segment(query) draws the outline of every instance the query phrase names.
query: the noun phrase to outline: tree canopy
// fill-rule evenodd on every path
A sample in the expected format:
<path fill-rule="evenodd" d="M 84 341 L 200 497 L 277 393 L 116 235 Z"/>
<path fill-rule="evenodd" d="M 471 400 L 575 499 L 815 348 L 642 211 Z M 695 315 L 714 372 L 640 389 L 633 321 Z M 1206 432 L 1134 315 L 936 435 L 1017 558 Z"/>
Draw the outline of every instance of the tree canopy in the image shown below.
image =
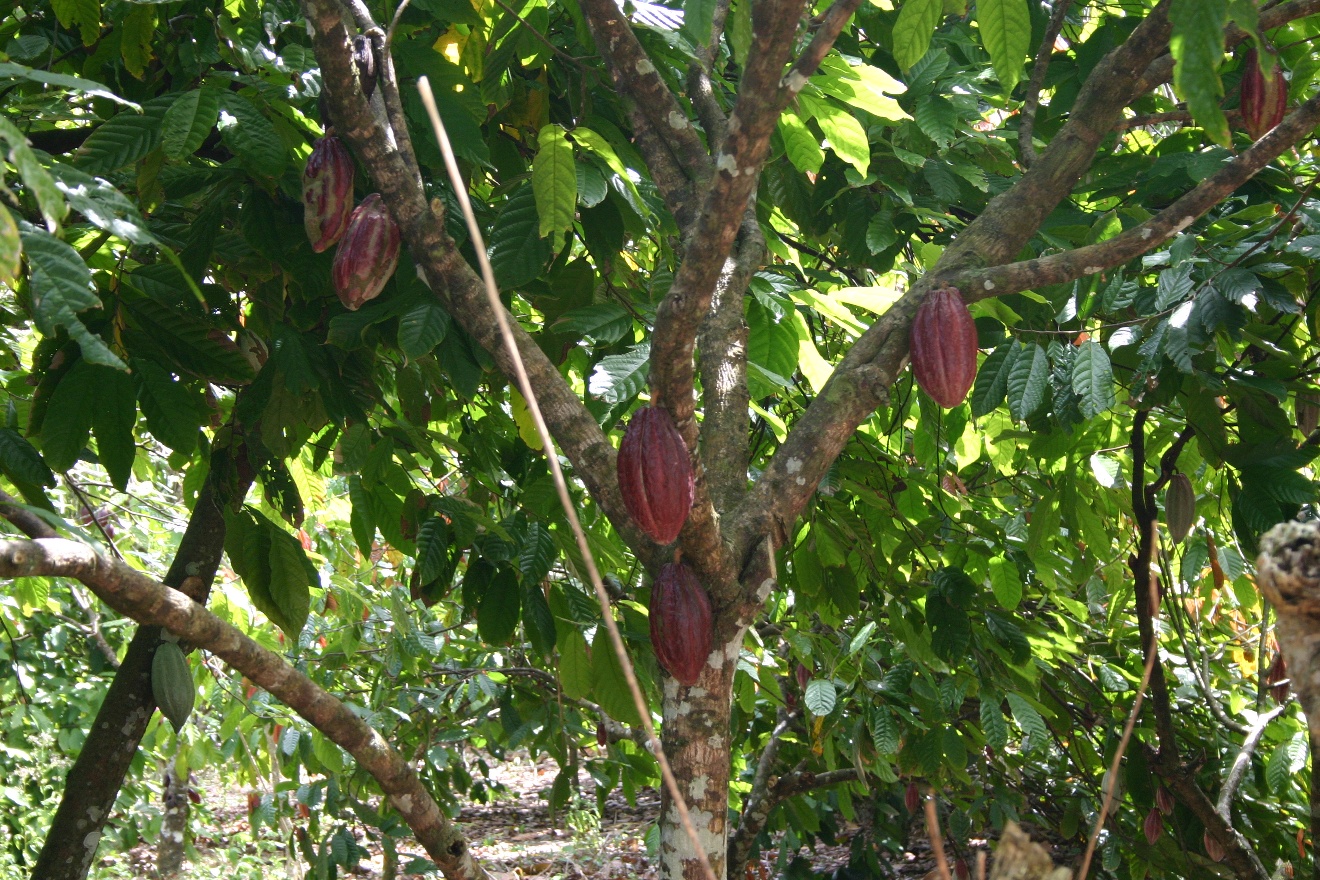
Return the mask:
<path fill-rule="evenodd" d="M 452 811 L 489 790 L 482 762 L 521 748 L 556 760 L 553 810 L 580 804 L 579 770 L 590 771 L 598 798 L 661 784 L 644 728 L 654 721 L 682 798 L 667 791 L 650 845 L 663 879 L 741 876 L 750 859 L 775 846 L 785 873 L 801 846 L 851 837 L 853 870 L 876 875 L 928 794 L 956 858 L 1016 820 L 1047 830 L 1068 858 L 1084 849 L 1111 794 L 1092 876 L 1270 876 L 1281 863 L 1306 872 L 1319 802 L 1305 774 L 1309 736 L 1253 575 L 1260 536 L 1316 503 L 1320 201 L 1315 198 L 1319 1 L 870 0 L 696 0 L 668 5 L 640 0 L 224 0 L 36 0 L 0 17 L 1 517 L 18 536 L 0 543 L 0 761 L 13 810 L 0 818 L 0 869 L 82 879 L 104 834 L 123 844 L 141 831 L 148 754 L 185 782 L 190 769 L 223 765 L 233 779 L 289 779 L 252 805 L 253 822 L 295 821 L 291 844 L 321 877 L 356 863 L 349 825 L 368 829 L 391 854 L 410 840 L 427 852 L 410 870 L 485 878 Z M 676 543 L 660 546 L 628 512 L 615 467 L 622 436 L 641 406 L 672 419 L 695 473 L 694 500 Z M 975 324 L 977 373 L 966 400 L 942 408 L 907 369 L 913 315 L 938 288 L 958 290 Z M 710 601 L 712 646 L 693 685 L 669 676 L 650 642 L 652 584 L 674 562 L 691 572 Z M 162 637 L 184 647 L 201 701 L 176 738 L 159 718 Z M 374 218 L 324 248 L 325 203 L 347 208 L 373 197 Z M 330 137 L 348 149 L 317 209 L 306 193 Z M 427 82 L 456 159 L 447 167 L 418 80 Z M 488 259 L 501 302 L 493 309 L 480 270 Z M 941 353 L 954 337 L 936 327 L 925 340 Z"/>

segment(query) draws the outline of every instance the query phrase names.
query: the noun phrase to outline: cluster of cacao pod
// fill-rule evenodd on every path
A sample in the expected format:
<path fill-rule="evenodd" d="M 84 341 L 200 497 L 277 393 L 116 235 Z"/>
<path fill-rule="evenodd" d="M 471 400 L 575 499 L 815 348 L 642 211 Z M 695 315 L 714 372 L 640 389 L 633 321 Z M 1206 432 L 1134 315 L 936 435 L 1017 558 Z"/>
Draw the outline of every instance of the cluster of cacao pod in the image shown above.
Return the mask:
<path fill-rule="evenodd" d="M 694 685 L 710 654 L 713 640 L 711 607 L 709 597 L 697 576 L 688 566 L 680 562 L 665 565 L 652 586 L 649 610 L 650 636 L 657 659 L 666 672 L 683 684 L 689 686 Z"/>
<path fill-rule="evenodd" d="M 353 311 L 377 296 L 394 273 L 398 261 L 401 237 L 379 194 L 373 193 L 354 209 L 353 202 L 354 165 L 348 151 L 336 136 L 329 134 L 316 141 L 303 174 L 302 185 L 305 229 L 314 251 L 320 253 L 336 245 L 332 274 L 335 290 L 345 307 Z"/>
<path fill-rule="evenodd" d="M 1263 63 L 1255 48 L 1248 52 L 1244 61 L 1244 74 L 1241 82 L 1240 105 L 1245 127 L 1254 142 L 1280 123 L 1286 114 L 1288 85 L 1271 49 L 1266 51 Z"/>
<path fill-rule="evenodd" d="M 694 500 L 695 478 L 686 444 L 668 412 L 661 407 L 643 407 L 634 414 L 622 440 L 617 460 L 617 478 L 624 504 L 631 517 L 644 532 L 659 544 L 666 545 L 675 541 L 690 512 Z"/>
<path fill-rule="evenodd" d="M 176 641 L 162 641 L 157 647 L 152 661 L 151 680 L 153 697 L 158 707 L 177 732 L 181 729 L 190 715 L 195 703 L 195 686 L 186 658 Z"/>
<path fill-rule="evenodd" d="M 974 321 L 959 291 L 951 287 L 939 287 L 929 292 L 918 308 L 910 332 L 911 360 L 915 377 L 921 388 L 943 408 L 953 408 L 964 400 L 974 381 L 977 369 L 978 340 Z"/>
<path fill-rule="evenodd" d="M 1172 475 L 1165 497 L 1165 522 L 1170 536 L 1175 544 L 1182 542 L 1189 533 L 1195 519 L 1195 491 L 1188 476 L 1182 473 Z"/>

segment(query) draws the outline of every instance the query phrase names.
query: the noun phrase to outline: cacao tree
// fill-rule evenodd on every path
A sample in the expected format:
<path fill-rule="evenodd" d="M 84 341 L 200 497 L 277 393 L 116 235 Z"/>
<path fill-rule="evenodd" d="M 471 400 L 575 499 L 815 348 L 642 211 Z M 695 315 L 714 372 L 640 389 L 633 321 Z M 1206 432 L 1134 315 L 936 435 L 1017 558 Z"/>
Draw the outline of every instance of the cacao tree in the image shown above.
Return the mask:
<path fill-rule="evenodd" d="M 1279 694 L 1268 616 L 1250 582 L 1257 537 L 1315 501 L 1315 170 L 1317 2 L 1145 0 L 1119 8 L 1059 0 L 624 3 L 602 0 L 93 3 L 15 7 L 0 22 L 4 202 L 0 210 L 6 424 L 0 431 L 3 518 L 27 538 L 0 542 L 6 633 L 50 630 L 28 579 L 58 578 L 139 624 L 94 720 L 74 718 L 76 761 L 42 849 L 16 845 L 14 860 L 39 877 L 85 877 L 154 712 L 153 661 L 226 664 L 242 696 L 194 746 L 197 756 L 251 749 L 272 699 L 288 707 L 268 762 L 308 776 L 296 795 L 310 825 L 291 840 L 310 864 L 324 867 L 348 848 L 336 823 L 351 813 L 391 843 L 407 832 L 447 878 L 487 877 L 446 806 L 483 788 L 466 759 L 434 744 L 437 725 L 497 755 L 517 746 L 551 754 L 564 769 L 549 797 L 563 807 L 585 762 L 603 794 L 659 781 L 605 623 L 617 622 L 682 798 L 664 794 L 655 849 L 663 878 L 736 877 L 772 844 L 785 871 L 798 847 L 859 823 L 854 863 L 878 872 L 886 842 L 932 788 L 954 846 L 1029 815 L 1082 849 L 1101 813 L 1125 718 L 1144 693 L 1098 864 L 1108 874 L 1269 877 L 1278 862 L 1308 860 L 1304 717 Z M 113 500 L 158 483 L 189 518 L 170 563 L 74 523 L 89 479 Z M 471 236 L 417 83 L 432 89 L 482 236 Z M 518 351 L 505 344 L 479 272 L 488 258 Z M 563 463 L 584 543 L 557 499 L 550 462 Z M 610 573 L 606 608 L 592 604 L 592 565 Z M 536 434 L 532 397 L 555 444 Z"/>

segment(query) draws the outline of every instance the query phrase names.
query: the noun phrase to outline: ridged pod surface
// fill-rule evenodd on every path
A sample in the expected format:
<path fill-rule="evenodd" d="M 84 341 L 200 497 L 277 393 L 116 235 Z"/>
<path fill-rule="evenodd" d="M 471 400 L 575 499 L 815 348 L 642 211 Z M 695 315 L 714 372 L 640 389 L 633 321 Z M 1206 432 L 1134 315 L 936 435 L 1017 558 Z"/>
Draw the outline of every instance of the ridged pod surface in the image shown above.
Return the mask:
<path fill-rule="evenodd" d="M 195 685 L 186 659 L 177 642 L 163 641 L 158 645 L 153 657 L 151 677 L 153 696 L 162 713 L 178 732 L 186 722 L 194 706 L 195 698 Z"/>
<path fill-rule="evenodd" d="M 1285 117 L 1287 106 L 1287 83 L 1277 62 L 1272 54 L 1267 53 L 1266 67 L 1272 69 L 1272 76 L 1268 77 L 1262 72 L 1256 49 L 1252 49 L 1247 53 L 1244 63 L 1245 69 L 1241 84 L 1240 108 L 1243 116 L 1245 128 L 1252 139 L 1257 140 L 1277 125 Z"/>
<path fill-rule="evenodd" d="M 634 414 L 624 435 L 617 459 L 617 479 L 625 506 L 637 525 L 655 541 L 663 545 L 672 543 L 677 537 L 688 516 L 694 499 L 695 478 L 686 444 L 668 412 L 658 407 L 643 407 Z"/>
<path fill-rule="evenodd" d="M 1161 811 L 1156 807 L 1152 807 L 1147 814 L 1143 824 L 1143 833 L 1149 845 L 1154 846 L 1162 834 L 1164 829 L 1163 817 Z"/>
<path fill-rule="evenodd" d="M 958 290 L 950 287 L 941 287 L 931 291 L 919 306 L 911 328 L 911 360 L 915 377 L 922 389 L 944 408 L 954 408 L 964 400 L 976 377 L 978 344 L 974 321 Z"/>
<path fill-rule="evenodd" d="M 672 563 L 664 566 L 652 587 L 649 611 L 651 641 L 660 665 L 673 677 L 689 687 L 695 683 L 710 654 L 713 636 L 711 608 L 708 595 L 694 572 L 683 563 Z"/>
<path fill-rule="evenodd" d="M 1195 515 L 1195 493 L 1190 480 L 1185 474 L 1177 473 L 1171 478 L 1165 497 L 1165 520 L 1171 539 L 1176 543 L 1181 543 L 1190 531 Z"/>
<path fill-rule="evenodd" d="M 339 138 L 328 135 L 316 141 L 303 173 L 302 190 L 305 229 L 314 252 L 323 252 L 340 240 L 348 226 L 353 209 L 353 189 L 354 169 L 352 159 Z"/>
<path fill-rule="evenodd" d="M 354 310 L 377 296 L 394 273 L 398 260 L 401 236 L 398 227 L 390 216 L 380 195 L 373 192 L 353 212 L 346 231 L 336 251 L 332 269 L 332 278 L 337 294 L 346 308 Z"/>

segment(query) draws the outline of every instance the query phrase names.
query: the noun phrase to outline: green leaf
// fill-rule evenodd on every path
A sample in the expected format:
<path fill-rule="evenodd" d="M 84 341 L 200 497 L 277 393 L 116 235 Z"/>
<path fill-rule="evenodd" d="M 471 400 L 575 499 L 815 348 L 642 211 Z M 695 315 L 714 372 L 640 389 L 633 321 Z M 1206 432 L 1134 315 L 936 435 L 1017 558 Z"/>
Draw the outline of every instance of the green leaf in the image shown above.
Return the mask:
<path fill-rule="evenodd" d="M 1218 70 L 1225 53 L 1224 26 L 1228 17 L 1228 0 L 1173 0 L 1169 10 L 1172 32 L 1169 46 L 1174 59 L 1174 84 L 1176 93 L 1185 100 L 1193 117 L 1215 143 L 1227 147 L 1232 142 L 1227 120 L 1219 103 L 1224 93 Z"/>
<path fill-rule="evenodd" d="M 928 52 L 933 33 L 943 17 L 943 0 L 905 0 L 892 29 L 893 56 L 905 72 Z"/>
<path fill-rule="evenodd" d="M 407 357 L 414 360 L 430 353 L 447 335 L 450 324 L 450 316 L 440 302 L 428 294 L 419 302 L 400 317 L 398 340 L 400 348 Z"/>
<path fill-rule="evenodd" d="M 202 416 L 198 408 L 199 400 L 162 368 L 152 361 L 134 360 L 133 369 L 139 381 L 138 398 L 148 429 L 156 439 L 178 453 L 189 454 L 195 449 Z"/>
<path fill-rule="evenodd" d="M 588 656 L 587 647 L 584 637 L 575 629 L 567 627 L 560 630 L 558 639 L 559 661 L 558 668 L 561 687 L 565 695 L 571 699 L 585 699 L 591 695 L 591 662 Z"/>
<path fill-rule="evenodd" d="M 535 189 L 532 185 L 523 185 L 513 192 L 502 208 L 490 235 L 488 254 L 500 290 L 522 287 L 536 278 L 541 272 L 550 256 L 549 244 L 540 236 L 540 217 Z"/>
<path fill-rule="evenodd" d="M 275 127 L 256 104 L 239 94 L 224 91 L 221 101 L 222 107 L 230 115 L 220 119 L 220 129 L 223 140 L 251 172 L 265 177 L 278 178 L 282 176 L 289 159 L 289 154 Z"/>
<path fill-rule="evenodd" d="M 812 678 L 807 685 L 804 696 L 804 704 L 812 714 L 821 717 L 829 715 L 835 708 L 837 701 L 837 693 L 833 682 L 827 679 L 817 678 Z"/>
<path fill-rule="evenodd" d="M 426 585 L 436 580 L 448 566 L 448 548 L 451 540 L 448 525 L 442 517 L 431 514 L 418 528 L 416 543 L 417 578 L 420 584 Z"/>
<path fill-rule="evenodd" d="M 134 427 L 136 423 L 137 403 L 133 379 L 127 373 L 102 366 L 90 368 L 90 381 L 94 389 L 92 430 L 96 438 L 98 456 L 116 489 L 124 491 L 131 473 L 136 450 L 134 439 Z"/>
<path fill-rule="evenodd" d="M 869 169 L 870 157 L 870 143 L 865 131 L 852 113 L 836 106 L 829 101 L 800 94 L 798 103 L 819 125 L 831 148 L 839 158 L 853 166 L 863 178 Z"/>
<path fill-rule="evenodd" d="M 67 29 L 78 29 L 81 33 L 83 46 L 91 46 L 96 43 L 100 36 L 101 14 L 100 0 L 51 0 L 51 5 L 61 26 Z"/>
<path fill-rule="evenodd" d="M 156 98 L 144 104 L 141 112 L 126 110 L 100 124 L 88 137 L 75 154 L 75 165 L 87 174 L 103 175 L 137 162 L 157 148 L 160 142 L 162 120 L 169 105 L 173 103 L 173 97 Z"/>
<path fill-rule="evenodd" d="M 1008 740 L 1008 727 L 1001 708 L 1002 696 L 994 691 L 982 691 L 980 699 L 980 718 L 982 730 L 985 736 L 986 745 L 997 750 L 1002 750 L 1006 747 Z"/>
<path fill-rule="evenodd" d="M 1012 610 L 1017 607 L 1022 597 L 1023 587 L 1016 565 L 1009 560 L 1001 556 L 991 560 L 989 564 L 989 574 L 992 590 L 997 600 L 1005 609 Z"/>
<path fill-rule="evenodd" d="M 11 477 L 33 485 L 50 486 L 55 485 L 55 477 L 38 451 L 27 439 L 11 428 L 0 428 L 0 465 Z"/>
<path fill-rule="evenodd" d="M 225 511 L 226 528 L 224 546 L 232 567 L 242 580 L 254 605 L 273 621 L 280 613 L 270 593 L 271 569 L 271 554 L 270 533 L 262 527 L 249 508 L 245 507 L 237 512 Z"/>
<path fill-rule="evenodd" d="M 370 493 L 365 490 L 358 474 L 353 474 L 348 477 L 349 498 L 351 503 L 350 526 L 355 541 L 363 558 L 370 558 L 375 539 L 376 527 L 375 515 Z"/>
<path fill-rule="evenodd" d="M 520 615 L 520 593 L 518 577 L 514 570 L 506 566 L 500 566 L 481 597 L 477 615 L 478 631 L 484 641 L 491 646 L 505 645 L 514 634 Z"/>
<path fill-rule="evenodd" d="M 819 73 L 810 80 L 812 87 L 852 107 L 887 121 L 898 122 L 911 118 L 891 95 L 902 94 L 906 89 L 903 84 L 879 68 L 863 63 L 850 64 L 841 57 L 831 55 L 824 58 L 819 67 Z"/>
<path fill-rule="evenodd" d="M 1073 364 L 1071 379 L 1073 389 L 1081 399 L 1080 406 L 1083 417 L 1090 418 L 1113 407 L 1116 401 L 1113 385 L 1113 374 L 1109 357 L 1101 344 L 1089 339 L 1080 346 Z"/>
<path fill-rule="evenodd" d="M 538 149 L 533 162 L 532 182 L 539 218 L 539 233 L 542 238 L 551 237 L 551 251 L 558 252 L 562 246 L 562 236 L 573 228 L 577 198 L 577 179 L 573 146 L 566 137 L 564 129 L 555 123 L 542 127 L 538 137 Z"/>
<path fill-rule="evenodd" d="M 539 581 L 525 581 L 526 588 L 522 599 L 522 609 L 524 629 L 528 640 L 536 651 L 546 660 L 551 660 L 557 639 L 557 629 L 554 617 L 550 609 Z"/>
<path fill-rule="evenodd" d="M 109 100 L 135 110 L 141 111 L 141 106 L 134 102 L 120 96 L 101 83 L 79 77 L 30 68 L 13 62 L 0 62 L 0 79 L 24 79 L 45 85 L 49 85 Z"/>
<path fill-rule="evenodd" d="M 1013 362 L 1020 350 L 1016 340 L 1009 339 L 996 348 L 982 363 L 977 375 L 971 397 L 972 416 L 979 418 L 993 411 L 1004 401 L 1007 392 L 1008 380 Z"/>
<path fill-rule="evenodd" d="M 135 204 L 103 178 L 95 178 L 69 165 L 54 162 L 50 170 L 57 187 L 64 195 L 70 207 L 82 215 L 95 226 L 136 244 L 159 244 Z"/>
<path fill-rule="evenodd" d="M 1044 402 L 1048 388 L 1049 369 L 1047 353 L 1041 345 L 1029 344 L 1019 350 L 1014 356 L 1007 380 L 1007 395 L 1011 415 L 1016 420 L 1023 420 L 1034 414 Z"/>
<path fill-rule="evenodd" d="M 122 12 L 119 23 L 120 39 L 120 52 L 126 70 L 134 77 L 140 80 L 144 78 L 146 67 L 153 56 L 151 51 L 154 40 L 157 21 L 157 11 L 151 4 L 131 5 L 126 12 Z"/>
<path fill-rule="evenodd" d="M 182 161 L 198 150 L 215 125 L 219 117 L 221 90 L 203 87 L 186 92 L 178 97 L 169 107 L 162 118 L 161 146 L 166 157 L 174 161 Z"/>
<path fill-rule="evenodd" d="M 607 356 L 597 363 L 588 383 L 588 389 L 591 394 L 607 403 L 616 404 L 630 399 L 644 389 L 649 371 L 650 343 L 646 342 L 634 347 L 624 354 Z"/>
<path fill-rule="evenodd" d="M 621 664 L 612 644 L 606 627 L 602 625 L 597 627 L 591 651 L 592 690 L 601 708 L 611 717 L 623 724 L 631 726 L 640 725 L 641 720 L 626 682 Z"/>
<path fill-rule="evenodd" d="M 254 514 L 268 535 L 269 549 L 269 597 L 272 607 L 260 609 L 295 643 L 306 622 L 310 605 L 310 586 L 319 586 L 319 577 L 297 538 L 258 514 Z"/>
<path fill-rule="evenodd" d="M 1027 736 L 1027 740 L 1023 746 L 1024 751 L 1033 751 L 1045 745 L 1050 739 L 1048 729 L 1043 719 L 1035 707 L 1021 695 L 1014 693 L 1008 693 L 1006 697 L 1015 721 Z"/>
<path fill-rule="evenodd" d="M 539 584 L 549 572 L 558 554 L 557 547 L 553 536 L 547 527 L 537 522 L 532 522 L 527 527 L 518 559 L 518 566 L 523 579 L 530 584 Z"/>
<path fill-rule="evenodd" d="M 1011 662 L 1020 667 L 1031 659 L 1031 648 L 1028 640 L 1018 625 L 1006 616 L 988 609 L 985 613 L 985 622 L 988 630 L 993 638 L 1009 651 Z"/>
<path fill-rule="evenodd" d="M 942 730 L 938 727 L 920 734 L 913 746 L 922 770 L 929 776 L 933 776 L 938 773 L 944 762 L 944 744 Z"/>
<path fill-rule="evenodd" d="M 590 339 L 602 345 L 608 345 L 619 341 L 629 334 L 633 326 L 632 314 L 619 303 L 607 302 L 574 309 L 564 313 L 551 327 L 555 332 L 579 335 Z"/>
<path fill-rule="evenodd" d="M 951 664 L 959 664 L 965 661 L 971 638 L 971 622 L 965 610 L 951 602 L 946 592 L 937 586 L 928 591 L 926 606 L 926 619 L 932 631 L 931 645 L 937 656 Z"/>
<path fill-rule="evenodd" d="M 777 386 L 786 387 L 790 385 L 798 363 L 800 339 L 795 321 L 788 315 L 778 318 L 759 302 L 754 300 L 748 306 L 747 319 L 749 330 L 747 357 L 750 363 L 760 367 L 774 379 Z"/>
<path fill-rule="evenodd" d="M 1026 0 L 977 0 L 976 15 L 982 41 L 991 58 L 996 74 L 1005 93 L 1011 93 L 1022 77 L 1025 57 L 1030 47 L 1031 23 Z"/>
<path fill-rule="evenodd" d="M 68 470 L 77 460 L 85 446 L 91 430 L 97 395 L 97 390 L 93 382 L 95 368 L 85 360 L 80 360 L 61 377 L 50 398 L 41 427 L 43 457 L 53 471 L 60 472 Z"/>
<path fill-rule="evenodd" d="M 683 23 L 682 32 L 689 37 L 694 46 L 703 47 L 710 43 L 714 12 L 717 4 L 712 0 L 683 0 Z"/>
<path fill-rule="evenodd" d="M 22 131 L 6 118 L 0 116 L 0 138 L 8 147 L 6 158 L 15 166 L 26 187 L 32 191 L 48 228 L 53 231 L 58 230 L 60 223 L 67 214 L 69 209 L 64 197 L 58 189 L 50 175 L 38 160 Z"/>
<path fill-rule="evenodd" d="M 785 152 L 793 166 L 800 171 L 811 174 L 818 173 L 825 160 L 825 155 L 816 135 L 812 133 L 804 121 L 793 110 L 785 110 L 778 122 L 777 127 L 785 146 Z"/>
<path fill-rule="evenodd" d="M 18 226 L 8 209 L 0 204 L 0 285 L 14 286 L 21 270 L 22 245 Z"/>
<path fill-rule="evenodd" d="M 882 755 L 893 755 L 898 753 L 901 743 L 900 732 L 893 712 L 888 707 L 881 705 L 872 705 L 869 724 L 872 734 L 872 738 L 878 753 Z"/>

